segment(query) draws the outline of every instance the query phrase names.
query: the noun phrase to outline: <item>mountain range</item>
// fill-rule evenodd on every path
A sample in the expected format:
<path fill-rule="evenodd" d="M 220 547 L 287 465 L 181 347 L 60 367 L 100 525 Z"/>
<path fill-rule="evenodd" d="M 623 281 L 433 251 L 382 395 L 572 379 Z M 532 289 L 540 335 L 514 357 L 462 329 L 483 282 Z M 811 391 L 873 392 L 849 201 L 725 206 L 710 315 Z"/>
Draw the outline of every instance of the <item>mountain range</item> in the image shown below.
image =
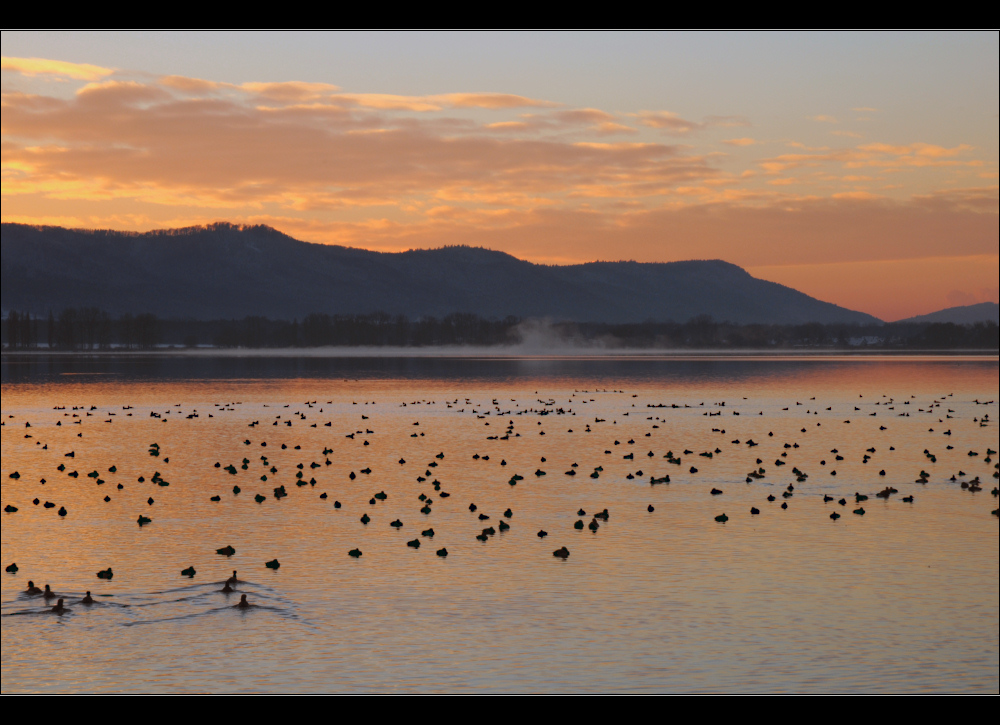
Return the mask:
<path fill-rule="evenodd" d="M 792 288 L 755 278 L 736 265 L 717 260 L 660 263 L 600 262 L 561 266 L 535 264 L 498 251 L 464 246 L 390 253 L 298 241 L 270 227 L 218 224 L 202 227 L 141 233 L 3 224 L 0 233 L 2 249 L 1 307 L 41 315 L 71 307 L 99 307 L 114 315 L 149 312 L 165 318 L 227 319 L 258 315 L 278 319 L 300 319 L 311 313 L 366 314 L 378 311 L 415 318 L 462 312 L 498 320 L 510 316 L 580 322 L 624 323 L 650 321 L 684 322 L 701 315 L 735 323 L 880 323 L 873 316 L 814 299 Z"/>
<path fill-rule="evenodd" d="M 939 323 L 972 324 L 980 322 L 992 322 L 1000 325 L 1000 305 L 994 302 L 984 302 L 976 304 L 948 308 L 927 314 L 913 317 L 897 321 L 901 323 Z"/>

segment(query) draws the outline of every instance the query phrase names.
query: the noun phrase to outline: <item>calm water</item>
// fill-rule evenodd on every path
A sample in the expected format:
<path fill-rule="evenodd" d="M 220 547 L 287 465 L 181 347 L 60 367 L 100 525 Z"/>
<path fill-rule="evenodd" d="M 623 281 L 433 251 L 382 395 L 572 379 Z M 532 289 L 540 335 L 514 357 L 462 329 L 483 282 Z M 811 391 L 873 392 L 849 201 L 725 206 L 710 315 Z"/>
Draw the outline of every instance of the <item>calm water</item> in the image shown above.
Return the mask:
<path fill-rule="evenodd" d="M 3 358 L 2 503 L 19 509 L 2 515 L 3 565 L 16 562 L 20 571 L 2 575 L 2 692 L 210 691 L 531 691 L 741 691 L 994 692 L 1000 687 L 1000 570 L 996 508 L 998 361 L 994 358 L 793 359 L 711 358 L 340 359 L 334 358 Z M 29 579 L 65 598 L 70 611 L 53 615 L 42 598 L 23 594 Z M 235 568 L 241 581 L 233 595 L 218 591 Z M 874 495 L 888 485 L 899 490 L 884 500 Z M 254 607 L 234 609 L 242 592 Z M 979 476 L 982 491 L 961 488 Z M 91 589 L 95 605 L 77 603 Z M 112 566 L 113 580 L 95 577 Z"/>

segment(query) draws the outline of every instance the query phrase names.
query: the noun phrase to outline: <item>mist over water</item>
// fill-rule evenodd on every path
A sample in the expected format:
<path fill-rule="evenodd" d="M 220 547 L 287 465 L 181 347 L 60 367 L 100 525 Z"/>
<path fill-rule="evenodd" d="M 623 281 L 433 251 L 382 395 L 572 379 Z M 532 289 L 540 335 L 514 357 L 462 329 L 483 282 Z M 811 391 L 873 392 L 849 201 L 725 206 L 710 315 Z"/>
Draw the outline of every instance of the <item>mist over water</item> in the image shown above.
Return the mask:
<path fill-rule="evenodd" d="M 915 358 L 605 355 L 555 353 L 538 334 L 543 353 L 388 355 L 296 355 L 4 356 L 2 499 L 19 510 L 3 516 L 4 565 L 18 563 L 2 580 L 3 691 L 454 691 L 781 691 L 998 691 L 1000 561 L 992 475 L 997 446 L 997 358 Z M 60 616 L 23 592 L 29 579 L 65 597 L 71 612 Z M 218 591 L 235 568 L 241 581 L 233 595 Z M 510 526 L 478 542 L 476 535 L 502 521 Z M 973 493 L 959 485 L 979 476 L 984 490 Z M 86 590 L 94 591 L 95 605 L 76 604 Z M 899 490 L 884 500 L 874 495 L 889 484 Z M 112 566 L 115 578 L 101 581 L 94 573 Z M 255 607 L 233 609 L 242 592 Z M 214 553 L 227 544 L 237 551 L 231 558 Z M 551 554 L 563 545 L 571 552 L 565 561 Z M 170 486 L 152 483 L 156 471 Z"/>

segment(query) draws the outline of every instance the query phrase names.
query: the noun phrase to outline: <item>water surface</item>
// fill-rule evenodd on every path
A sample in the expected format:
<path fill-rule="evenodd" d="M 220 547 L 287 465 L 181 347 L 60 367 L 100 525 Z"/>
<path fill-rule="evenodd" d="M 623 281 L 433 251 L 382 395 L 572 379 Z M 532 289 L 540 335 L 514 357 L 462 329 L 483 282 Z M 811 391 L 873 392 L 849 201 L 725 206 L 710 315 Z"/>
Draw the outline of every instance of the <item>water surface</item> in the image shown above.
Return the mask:
<path fill-rule="evenodd" d="M 1000 615 L 996 482 L 998 367 L 996 358 L 353 358 L 53 357 L 3 358 L 2 502 L 19 510 L 3 514 L 3 562 L 20 568 L 2 577 L 2 691 L 650 692 L 997 692 Z M 28 579 L 51 588 L 71 606 L 67 614 L 54 615 L 40 598 L 23 595 Z M 241 581 L 233 595 L 218 591 L 235 568 Z M 231 558 L 214 553 L 227 544 L 237 549 Z M 254 608 L 234 609 L 243 592 Z M 961 488 L 979 476 L 983 491 Z M 888 485 L 899 490 L 885 499 L 875 496 Z M 76 604 L 91 589 L 95 605 Z M 113 580 L 95 577 L 111 566 Z"/>

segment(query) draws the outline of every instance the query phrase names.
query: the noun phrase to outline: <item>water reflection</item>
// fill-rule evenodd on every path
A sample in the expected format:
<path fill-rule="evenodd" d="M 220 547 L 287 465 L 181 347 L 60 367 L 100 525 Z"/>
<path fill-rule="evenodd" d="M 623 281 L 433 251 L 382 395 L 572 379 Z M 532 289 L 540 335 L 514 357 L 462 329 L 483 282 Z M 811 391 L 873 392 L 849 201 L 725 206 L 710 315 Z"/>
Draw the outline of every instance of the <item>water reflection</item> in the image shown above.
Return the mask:
<path fill-rule="evenodd" d="M 21 567 L 2 581 L 3 691 L 718 691 L 995 691 L 1000 673 L 996 499 L 959 486 L 977 476 L 990 483 L 995 459 L 998 365 L 996 359 L 336 359 L 53 356 L 3 359 L 3 502 L 19 509 L 2 520 L 3 555 Z M 71 609 L 66 616 L 36 616 L 46 605 L 22 594 L 27 578 L 51 586 Z M 856 492 L 869 496 L 865 516 L 853 515 Z M 219 591 L 234 568 L 241 580 L 232 594 Z M 233 609 L 244 592 L 255 609 Z M 572 554 L 564 560 L 551 554 L 564 545 Z M 96 604 L 76 603 L 89 588 Z M 900 493 L 876 497 L 889 484 Z M 112 566 L 113 579 L 95 578 Z"/>

